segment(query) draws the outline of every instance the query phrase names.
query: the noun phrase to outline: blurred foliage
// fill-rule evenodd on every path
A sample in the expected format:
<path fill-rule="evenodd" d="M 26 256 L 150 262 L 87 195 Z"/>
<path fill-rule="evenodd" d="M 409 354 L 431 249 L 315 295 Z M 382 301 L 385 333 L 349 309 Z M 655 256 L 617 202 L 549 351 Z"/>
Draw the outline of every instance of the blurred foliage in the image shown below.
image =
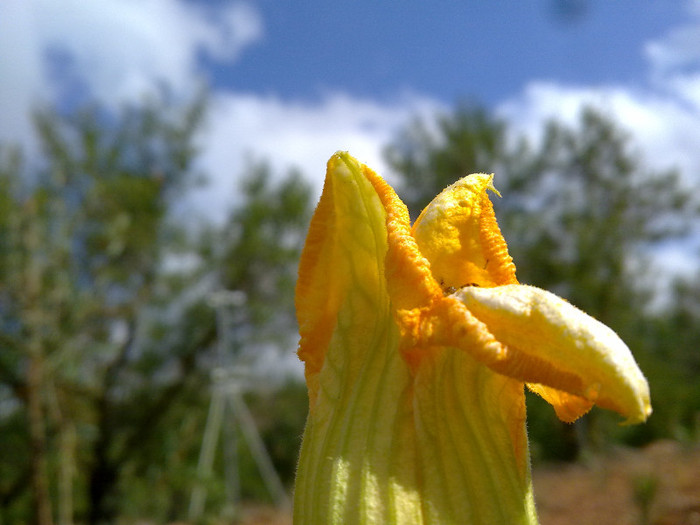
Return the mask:
<path fill-rule="evenodd" d="M 27 160 L 18 149 L 0 149 L 0 450 L 0 522 L 71 523 L 106 523 L 121 518 L 183 519 L 197 477 L 196 470 L 210 396 L 210 372 L 222 361 L 217 346 L 217 316 L 210 300 L 211 293 L 224 288 L 244 291 L 245 299 L 235 313 L 238 346 L 253 354 L 291 347 L 294 336 L 293 288 L 296 266 L 310 213 L 309 188 L 297 174 L 279 177 L 263 164 L 248 167 L 242 178 L 239 203 L 223 226 L 195 225 L 176 216 L 176 203 L 197 181 L 195 135 L 205 114 L 205 99 L 183 106 L 159 100 L 111 114 L 97 107 L 62 115 L 46 108 L 34 118 L 42 153 Z M 271 442 L 289 471 L 289 454 L 296 454 L 299 428 L 285 447 Z M 224 493 L 219 470 L 208 483 L 211 494 Z M 305 417 L 305 399 L 296 410 Z M 216 497 L 207 508 L 216 513 Z"/>
<path fill-rule="evenodd" d="M 202 478 L 198 465 L 211 397 L 212 375 L 221 364 L 266 362 L 271 380 L 258 380 L 244 397 L 283 484 L 291 489 L 307 408 L 306 387 L 300 382 L 279 382 L 280 349 L 288 354 L 297 342 L 293 300 L 297 263 L 311 213 L 310 189 L 299 172 L 275 173 L 265 161 L 239 167 L 234 205 L 221 225 L 177 217 L 178 200 L 198 182 L 196 136 L 206 112 L 205 99 L 184 106 L 156 100 L 112 114 L 95 107 L 62 116 L 47 108 L 35 116 L 41 154 L 26 159 L 20 150 L 0 147 L 0 451 L 0 522 L 73 523 L 135 522 L 144 519 L 162 522 L 187 519 L 193 487 L 203 484 L 207 492 L 204 520 L 220 514 L 227 504 L 224 447 L 217 447 L 212 473 Z M 654 413 L 646 425 L 620 427 L 616 416 L 595 410 L 574 426 L 560 423 L 549 406 L 534 395 L 528 398 L 528 425 L 534 459 L 575 459 L 582 451 L 615 443 L 641 445 L 658 438 L 699 439 L 700 423 L 699 353 L 700 276 L 673 280 L 651 258 L 659 245 L 690 233 L 698 218 L 693 188 L 684 188 L 677 172 L 648 170 L 623 129 L 602 114 L 586 109 L 575 124 L 547 123 L 536 145 L 515 134 L 504 121 L 476 106 L 461 106 L 432 120 L 416 121 L 399 133 L 385 152 L 399 179 L 398 191 L 416 215 L 438 191 L 470 172 L 494 172 L 503 199 L 494 199 L 498 218 L 518 268 L 519 280 L 553 290 L 613 327 L 629 344 L 651 384 Z M 244 499 L 272 501 L 244 439 L 238 439 L 238 470 Z M 216 309 L 211 293 L 224 290 L 241 292 L 236 303 Z"/>
<path fill-rule="evenodd" d="M 399 195 L 405 195 L 414 215 L 439 191 L 464 175 L 477 172 L 496 172 L 495 184 L 504 198 L 495 200 L 496 215 L 518 269 L 519 280 L 556 292 L 617 331 L 632 349 L 651 385 L 654 414 L 646 425 L 619 428 L 617 415 L 595 410 L 573 426 L 559 423 L 550 407 L 536 396 L 529 396 L 528 427 L 535 459 L 574 459 L 583 448 L 596 449 L 608 442 L 645 443 L 653 439 L 696 433 L 700 392 L 690 379 L 697 371 L 698 319 L 700 297 L 698 281 L 685 282 L 665 291 L 666 298 L 655 297 L 659 280 L 668 283 L 672 278 L 650 260 L 655 249 L 668 240 L 684 238 L 698 222 L 698 209 L 693 188 L 684 187 L 676 170 L 652 171 L 644 166 L 642 154 L 635 151 L 628 135 L 613 120 L 590 108 L 583 110 L 575 126 L 553 120 L 545 125 L 540 143 L 533 144 L 509 130 L 507 124 L 477 106 L 462 106 L 433 120 L 413 122 L 386 149 L 387 160 L 400 177 Z M 653 307 L 655 299 L 667 305 L 661 309 Z"/>
<path fill-rule="evenodd" d="M 185 355 L 177 365 L 183 369 L 176 379 L 161 383 L 138 414 L 126 410 L 123 401 L 151 380 L 131 365 L 142 361 L 136 341 L 143 324 L 140 313 L 158 292 L 154 277 L 164 256 L 163 241 L 173 233 L 165 215 L 169 194 L 180 191 L 191 154 L 184 154 L 201 113 L 201 104 L 195 104 L 174 123 L 164 120 L 161 108 L 149 107 L 141 111 L 127 110 L 120 122 L 109 128 L 96 107 L 63 118 L 47 110 L 36 114 L 36 128 L 42 150 L 41 160 L 23 161 L 17 152 L 0 170 L 7 197 L 0 221 L 5 246 L 0 257 L 0 324 L 3 348 L 1 361 L 3 401 L 25 411 L 31 461 L 26 463 L 7 458 L 2 498 L 31 488 L 37 523 L 51 523 L 54 506 L 60 522 L 70 521 L 75 513 L 92 522 L 113 517 L 117 506 L 113 491 L 122 462 L 134 443 L 149 435 L 150 423 L 160 415 L 162 403 L 183 384 L 191 363 Z M 87 498 L 74 497 L 77 471 Z M 6 507 L 11 517 L 16 508 L 10 500 Z M 124 424 L 123 413 L 135 419 Z"/>
<path fill-rule="evenodd" d="M 274 391 L 265 393 L 250 393 L 246 396 L 249 408 L 255 416 L 257 427 L 283 484 L 291 491 L 293 485 L 301 440 L 308 410 L 308 398 L 305 384 L 299 381 L 289 381 Z M 250 454 L 246 454 L 245 446 L 241 442 L 241 477 L 247 482 L 242 488 L 244 498 L 273 503 L 262 481 L 256 465 L 252 462 Z"/>
<path fill-rule="evenodd" d="M 310 218 L 310 188 L 297 171 L 291 171 L 284 180 L 274 182 L 271 168 L 266 163 L 257 163 L 249 166 L 240 185 L 239 196 L 245 204 L 233 210 L 222 230 L 222 240 L 218 244 L 221 260 L 221 283 L 224 288 L 243 291 L 248 299 L 249 307 L 249 321 L 255 324 L 264 324 L 269 332 L 275 331 L 288 336 L 290 331 L 296 331 L 293 298 L 297 264 Z M 255 261 L 255 264 L 241 264 L 241 261 Z"/>

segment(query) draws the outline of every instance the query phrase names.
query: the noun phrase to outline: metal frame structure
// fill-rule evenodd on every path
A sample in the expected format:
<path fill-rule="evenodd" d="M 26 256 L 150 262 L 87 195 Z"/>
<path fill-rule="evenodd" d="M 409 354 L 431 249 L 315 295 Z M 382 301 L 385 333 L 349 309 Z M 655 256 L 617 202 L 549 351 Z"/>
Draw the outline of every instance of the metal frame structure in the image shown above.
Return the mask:
<path fill-rule="evenodd" d="M 246 302 L 245 292 L 222 290 L 210 294 L 209 303 L 216 311 L 217 331 L 217 351 L 218 365 L 212 372 L 212 394 L 203 436 L 197 468 L 197 482 L 192 491 L 188 513 L 191 520 L 197 520 L 203 513 L 207 492 L 204 482 L 211 474 L 218 439 L 223 433 L 224 466 L 227 500 L 232 512 L 236 513 L 240 503 L 240 488 L 238 448 L 239 429 L 256 464 L 268 491 L 280 508 L 291 508 L 289 498 L 262 440 L 254 420 L 243 398 L 244 392 L 256 389 L 256 385 L 264 384 L 264 378 L 253 373 L 250 367 L 237 363 L 241 342 L 235 337 L 230 339 L 232 322 L 240 326 L 245 320 L 239 315 Z M 238 319 L 232 319 L 231 308 L 236 308 L 239 314 Z"/>

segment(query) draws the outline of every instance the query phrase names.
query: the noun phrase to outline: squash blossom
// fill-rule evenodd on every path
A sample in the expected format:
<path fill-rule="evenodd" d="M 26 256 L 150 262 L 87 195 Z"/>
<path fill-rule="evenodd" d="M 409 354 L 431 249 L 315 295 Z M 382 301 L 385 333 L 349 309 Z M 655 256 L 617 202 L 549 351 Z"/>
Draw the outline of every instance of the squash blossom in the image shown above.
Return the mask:
<path fill-rule="evenodd" d="M 621 413 L 629 424 L 644 421 L 651 412 L 648 385 L 627 347 L 612 330 L 548 291 L 517 283 L 515 268 L 497 224 L 487 191 L 495 192 L 491 175 L 477 174 L 463 178 L 439 194 L 411 227 L 406 207 L 385 180 L 344 152 L 330 158 L 323 193 L 312 220 L 300 263 L 296 305 L 301 337 L 297 354 L 304 363 L 310 406 L 298 467 L 294 499 L 294 521 L 299 524 L 536 524 L 526 429 L 524 385 L 550 402 L 560 419 L 571 423 L 595 405 Z"/>

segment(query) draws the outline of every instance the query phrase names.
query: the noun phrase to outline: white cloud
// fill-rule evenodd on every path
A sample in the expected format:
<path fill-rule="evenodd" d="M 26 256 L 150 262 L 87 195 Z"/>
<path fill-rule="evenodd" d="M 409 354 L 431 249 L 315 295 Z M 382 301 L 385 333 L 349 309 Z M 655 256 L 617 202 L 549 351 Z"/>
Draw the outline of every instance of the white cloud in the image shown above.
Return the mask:
<path fill-rule="evenodd" d="M 178 95 L 192 92 L 203 71 L 200 54 L 208 54 L 213 60 L 235 61 L 246 48 L 264 37 L 263 22 L 258 12 L 247 2 L 226 3 L 217 7 L 181 0 L 6 0 L 0 22 L 0 86 L 0 140 L 13 140 L 29 145 L 31 133 L 29 121 L 30 107 L 38 101 L 58 102 L 92 100 L 111 106 L 127 101 L 138 101 L 164 84 Z M 293 165 L 314 180 L 319 192 L 328 157 L 337 149 L 346 149 L 381 173 L 387 173 L 381 150 L 397 129 L 417 114 L 434 110 L 438 104 L 429 98 L 405 94 L 388 103 L 356 98 L 340 93 L 329 93 L 314 102 L 289 101 L 273 96 L 217 91 L 213 93 L 207 128 L 201 135 L 202 150 L 201 165 L 212 184 L 194 195 L 191 202 L 210 217 L 221 218 L 235 197 L 235 179 L 242 174 L 248 158 L 269 160 L 275 171 L 280 174 Z"/>
<path fill-rule="evenodd" d="M 629 132 L 648 164 L 657 169 L 679 168 L 685 176 L 697 181 L 700 176 L 700 149 L 697 144 L 700 133 L 700 2 L 688 3 L 690 21 L 680 27 L 671 29 L 667 34 L 647 43 L 642 51 L 647 59 L 648 67 L 646 80 L 634 85 L 571 86 L 549 82 L 533 81 L 526 86 L 521 94 L 502 103 L 498 110 L 501 115 L 513 122 L 518 130 L 526 133 L 537 141 L 544 120 L 555 118 L 570 124 L 575 122 L 583 105 L 590 105 L 607 113 Z"/>
<path fill-rule="evenodd" d="M 3 80 L 0 90 L 0 139 L 27 143 L 29 109 L 38 101 L 61 102 L 79 97 L 81 93 L 108 105 L 141 99 L 164 85 L 182 96 L 197 88 L 203 72 L 198 60 L 203 52 L 215 60 L 235 61 L 246 47 L 263 37 L 263 24 L 258 12 L 245 2 L 228 3 L 216 8 L 180 0 L 4 0 L 0 21 L 0 76 Z"/>
<path fill-rule="evenodd" d="M 387 174 L 388 170 L 382 155 L 382 149 L 397 130 L 419 114 L 432 114 L 438 107 L 438 103 L 429 98 L 412 95 L 399 96 L 395 103 L 385 104 L 371 100 L 354 98 L 341 93 L 329 93 L 317 102 L 285 101 L 277 97 L 248 94 L 218 93 L 214 98 L 204 139 L 201 163 L 210 176 L 210 185 L 195 194 L 193 201 L 197 209 L 208 210 L 210 218 L 221 219 L 227 203 L 235 196 L 235 179 L 242 174 L 248 160 L 267 160 L 276 173 L 282 173 L 291 167 L 297 168 L 315 184 L 316 191 L 320 192 L 327 160 L 336 150 L 346 150 L 381 174 Z"/>
<path fill-rule="evenodd" d="M 22 0 L 6 0 L 3 4 L 0 19 L 0 80 L 0 137 L 0 141 L 16 141 L 27 145 L 31 140 L 31 127 L 28 117 L 28 110 L 35 101 L 37 92 L 42 83 L 38 44 L 33 33 L 35 23 L 33 15 Z"/>
<path fill-rule="evenodd" d="M 700 177 L 700 151 L 696 138 L 700 136 L 700 112 L 694 110 L 676 95 L 647 89 L 632 89 L 620 86 L 580 87 L 541 82 L 531 82 L 521 95 L 505 102 L 499 108 L 499 113 L 510 121 L 516 130 L 524 133 L 537 142 L 543 129 L 542 122 L 554 118 L 570 125 L 576 124 L 582 107 L 589 106 L 597 108 L 610 116 L 631 134 L 634 143 L 648 165 L 657 169 L 679 168 L 685 176 L 695 178 Z"/>
<path fill-rule="evenodd" d="M 693 70 L 697 72 L 700 68 L 700 2 L 692 0 L 687 3 L 687 9 L 690 16 L 690 22 L 670 30 L 667 34 L 660 38 L 649 42 L 645 45 L 644 53 L 648 60 L 653 73 L 663 78 L 683 70 Z"/>
<path fill-rule="evenodd" d="M 88 92 L 102 102 L 122 101 L 139 97 L 163 82 L 175 89 L 187 89 L 199 75 L 198 54 L 201 50 L 218 59 L 235 60 L 243 49 L 262 37 L 262 23 L 255 10 L 243 3 L 226 4 L 215 11 L 197 4 L 173 0 L 102 0 L 98 2 L 82 0 L 37 0 L 39 30 L 44 48 L 69 57 L 68 71 L 60 71 L 57 79 L 60 86 L 65 77 L 74 77 L 86 85 Z"/>

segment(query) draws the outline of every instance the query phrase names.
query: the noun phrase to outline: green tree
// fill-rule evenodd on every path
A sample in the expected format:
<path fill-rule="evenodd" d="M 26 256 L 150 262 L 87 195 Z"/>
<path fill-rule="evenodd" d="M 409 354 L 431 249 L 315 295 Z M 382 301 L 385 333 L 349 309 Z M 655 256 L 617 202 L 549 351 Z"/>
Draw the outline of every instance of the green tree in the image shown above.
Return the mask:
<path fill-rule="evenodd" d="M 120 465 L 114 455 L 114 443 L 122 439 L 127 446 L 137 426 L 129 434 L 120 432 L 118 411 L 132 385 L 146 377 L 126 378 L 145 356 L 137 355 L 136 342 L 148 303 L 157 293 L 156 276 L 166 254 L 165 241 L 175 233 L 167 215 L 168 202 L 181 191 L 193 157 L 192 136 L 204 108 L 198 103 L 178 114 L 157 105 L 127 109 L 117 123 L 95 108 L 62 118 L 49 110 L 36 114 L 36 125 L 43 153 L 41 163 L 4 162 L 0 175 L 7 190 L 1 219 L 4 245 L 0 260 L 0 324 L 3 346 L 0 366 L 5 395 L 25 410 L 30 447 L 28 476 L 19 455 L 3 496 L 18 492 L 29 476 L 37 522 L 52 523 L 52 499 L 61 523 L 72 522 L 74 511 L 92 523 L 113 517 L 113 489 Z M 164 395 L 168 385 L 161 385 L 149 404 L 154 419 L 158 417 L 157 403 L 170 398 Z M 74 497 L 74 488 L 85 485 L 88 497 Z M 53 478 L 58 486 L 50 499 Z M 145 417 L 141 428 L 150 428 Z"/>
<path fill-rule="evenodd" d="M 297 173 L 275 178 L 265 165 L 248 167 L 238 204 L 223 227 L 193 227 L 173 214 L 173 204 L 196 179 L 194 137 L 205 108 L 201 101 L 185 108 L 157 103 L 127 109 L 115 116 L 95 108 L 62 117 L 47 109 L 37 116 L 36 124 L 42 148 L 40 162 L 25 162 L 17 151 L 0 150 L 0 398 L 4 408 L 0 417 L 0 522 L 71 523 L 74 518 L 87 523 L 113 522 L 118 516 L 149 517 L 160 521 L 181 519 L 186 513 L 205 421 L 211 367 L 216 364 L 217 322 L 208 295 L 219 289 L 243 290 L 248 298 L 239 320 L 248 354 L 272 344 L 289 345 L 289 334 L 294 330 L 293 293 L 296 265 L 310 212 L 309 189 Z"/>
<path fill-rule="evenodd" d="M 310 187 L 296 170 L 292 170 L 283 178 L 275 177 L 269 165 L 263 162 L 249 165 L 237 192 L 244 202 L 232 210 L 221 232 L 225 239 L 215 244 L 219 247 L 221 285 L 227 289 L 244 291 L 248 300 L 248 318 L 254 326 L 265 325 L 267 334 L 276 333 L 284 337 L 280 342 L 289 343 L 290 333 L 296 339 L 296 324 L 293 301 L 298 261 L 310 218 Z"/>
<path fill-rule="evenodd" d="M 534 216 L 534 227 L 529 220 L 508 220 L 506 225 L 513 239 L 513 248 L 521 261 L 518 268 L 533 283 L 555 290 L 605 323 L 619 330 L 631 325 L 632 318 L 638 318 L 651 298 L 649 284 L 653 276 L 645 270 L 649 265 L 649 256 L 655 244 L 686 233 L 691 210 L 689 192 L 681 186 L 679 175 L 675 170 L 653 171 L 644 167 L 642 155 L 633 149 L 629 136 L 607 117 L 590 108 L 582 110 L 579 123 L 572 128 L 553 121 L 547 125 L 537 165 L 541 170 L 537 179 L 527 185 L 538 209 Z"/>
<path fill-rule="evenodd" d="M 640 327 L 640 337 L 646 344 L 645 353 L 642 357 L 646 362 L 654 395 L 664 403 L 656 403 L 654 415 L 645 429 L 638 429 L 641 435 L 633 434 L 638 439 L 645 439 L 648 435 L 669 437 L 690 441 L 700 439 L 700 387 L 696 379 L 700 371 L 700 356 L 697 350 L 700 344 L 700 330 L 697 321 L 700 310 L 700 273 L 676 279 L 663 307 L 659 309 L 657 314 L 647 326 Z"/>
<path fill-rule="evenodd" d="M 514 241 L 512 245 L 521 275 L 526 275 L 529 282 L 555 291 L 617 331 L 631 348 L 647 373 L 654 396 L 655 414 L 648 425 L 621 431 L 612 416 L 595 411 L 578 425 L 578 440 L 570 439 L 571 443 L 596 448 L 604 444 L 604 436 L 617 436 L 636 443 L 670 434 L 668 429 L 655 423 L 664 419 L 672 400 L 662 392 L 680 361 L 665 361 L 658 314 L 651 309 L 657 277 L 661 269 L 652 264 L 651 255 L 659 244 L 686 234 L 693 219 L 695 205 L 691 198 L 692 192 L 682 186 L 678 172 L 674 170 L 654 171 L 645 167 L 642 154 L 634 149 L 628 134 L 607 117 L 591 109 L 583 109 L 577 125 L 569 127 L 552 121 L 546 127 L 537 165 L 542 170 L 536 184 L 529 187 L 539 202 L 534 224 L 512 218 L 505 225 Z"/>

